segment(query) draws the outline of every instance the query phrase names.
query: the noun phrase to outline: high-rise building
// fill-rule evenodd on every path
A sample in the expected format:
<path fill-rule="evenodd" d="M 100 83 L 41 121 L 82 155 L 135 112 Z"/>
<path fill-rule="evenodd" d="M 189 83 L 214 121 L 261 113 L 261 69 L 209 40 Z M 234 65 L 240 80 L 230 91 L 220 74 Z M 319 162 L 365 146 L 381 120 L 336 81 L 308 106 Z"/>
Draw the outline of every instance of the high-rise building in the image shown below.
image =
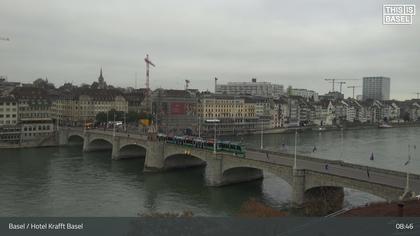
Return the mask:
<path fill-rule="evenodd" d="M 268 82 L 257 82 L 257 78 L 253 78 L 251 82 L 229 82 L 226 84 L 217 84 L 216 89 L 216 94 L 235 95 L 247 95 L 267 97 L 273 97 L 277 98 L 284 94 L 283 85 L 275 84 Z"/>
<path fill-rule="evenodd" d="M 388 77 L 376 76 L 378 77 L 364 77 L 363 80 L 363 100 L 371 99 L 380 100 L 389 100 L 390 98 L 390 78 Z"/>

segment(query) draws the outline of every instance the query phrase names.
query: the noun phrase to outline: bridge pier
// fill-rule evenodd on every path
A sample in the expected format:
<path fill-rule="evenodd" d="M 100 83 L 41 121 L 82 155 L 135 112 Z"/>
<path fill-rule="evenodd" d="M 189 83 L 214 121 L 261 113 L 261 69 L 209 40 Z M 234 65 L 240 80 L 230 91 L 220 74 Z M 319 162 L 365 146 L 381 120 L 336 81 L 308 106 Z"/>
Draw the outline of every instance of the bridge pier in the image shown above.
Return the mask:
<path fill-rule="evenodd" d="M 148 141 L 147 145 L 148 147 L 146 154 L 144 166 L 144 172 L 153 172 L 162 171 L 164 168 L 164 157 L 165 143 L 161 142 L 158 142 Z"/>
<path fill-rule="evenodd" d="M 206 185 L 209 186 L 222 186 L 223 176 L 223 159 L 219 157 L 215 156 L 214 157 L 208 158 L 206 162 L 205 173 L 205 177 Z"/>
<path fill-rule="evenodd" d="M 293 170 L 292 179 L 292 205 L 295 207 L 302 207 L 304 203 L 305 185 L 305 172 L 304 170 L 296 169 L 298 170 Z"/>
<path fill-rule="evenodd" d="M 306 215 L 317 216 L 321 216 L 325 215 L 330 214 L 339 210 L 342 209 L 344 200 L 344 187 L 339 187 L 323 186 L 307 190 L 304 195 L 304 203 L 305 207 Z"/>
<path fill-rule="evenodd" d="M 112 148 L 112 160 L 119 160 L 120 158 L 120 152 L 119 154 L 120 146 L 120 138 L 118 137 L 113 137 Z"/>
<path fill-rule="evenodd" d="M 57 138 L 58 139 L 57 142 L 59 146 L 63 146 L 68 144 L 68 131 L 63 131 L 61 130 L 56 132 L 58 133 Z"/>
<path fill-rule="evenodd" d="M 89 148 L 89 142 L 90 142 L 89 138 L 89 134 L 85 134 L 84 136 L 83 143 L 83 149 L 82 147 L 83 152 L 87 152 L 90 151 Z"/>

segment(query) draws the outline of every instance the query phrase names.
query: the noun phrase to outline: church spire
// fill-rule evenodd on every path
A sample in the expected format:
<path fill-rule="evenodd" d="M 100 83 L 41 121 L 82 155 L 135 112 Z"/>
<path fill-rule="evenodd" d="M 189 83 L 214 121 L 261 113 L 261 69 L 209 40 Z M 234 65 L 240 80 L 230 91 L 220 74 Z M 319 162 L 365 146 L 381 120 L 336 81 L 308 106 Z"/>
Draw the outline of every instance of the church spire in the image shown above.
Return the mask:
<path fill-rule="evenodd" d="M 102 81 L 104 80 L 102 73 L 102 68 L 101 66 L 100 72 L 99 81 L 103 80 Z"/>
<path fill-rule="evenodd" d="M 105 81 L 103 77 L 102 66 L 100 70 L 100 75 L 98 79 L 98 88 L 101 89 L 105 89 L 107 86 Z"/>

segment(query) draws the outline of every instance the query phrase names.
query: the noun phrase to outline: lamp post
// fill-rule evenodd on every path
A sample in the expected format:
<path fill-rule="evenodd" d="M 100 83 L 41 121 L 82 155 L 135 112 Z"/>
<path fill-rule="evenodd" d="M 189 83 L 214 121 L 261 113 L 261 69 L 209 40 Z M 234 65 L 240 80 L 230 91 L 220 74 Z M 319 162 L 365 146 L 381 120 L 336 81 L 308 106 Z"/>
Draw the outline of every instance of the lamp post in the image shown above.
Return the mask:
<path fill-rule="evenodd" d="M 405 194 L 407 194 L 408 193 L 410 189 L 410 185 L 409 182 L 410 178 L 409 175 L 410 175 L 409 171 L 409 167 L 408 165 L 410 164 L 411 158 L 411 147 L 412 146 L 408 145 L 408 159 L 406 163 L 405 162 L 406 168 L 406 179 Z M 413 147 L 414 151 L 416 148 L 415 144 Z"/>
<path fill-rule="evenodd" d="M 201 120 L 199 115 L 198 118 L 198 137 L 201 138 Z"/>
<path fill-rule="evenodd" d="M 297 132 L 298 134 L 297 129 L 295 129 L 295 137 L 294 152 L 294 161 L 293 170 L 296 170 L 297 168 Z"/>
<path fill-rule="evenodd" d="M 128 132 L 127 127 L 126 118 L 126 114 L 124 111 L 124 131 Z"/>
<path fill-rule="evenodd" d="M 214 125 L 214 141 L 213 148 L 213 152 L 215 155 L 217 151 L 216 147 L 217 143 L 217 136 L 216 127 L 218 126 L 216 126 L 218 122 L 219 124 L 220 120 L 216 119 L 212 119 L 210 120 L 206 120 L 206 123 L 213 123 Z"/>
<path fill-rule="evenodd" d="M 106 117 L 107 117 L 106 120 L 106 130 L 108 130 L 109 120 L 108 118 L 109 110 L 107 110 Z"/>
<path fill-rule="evenodd" d="M 218 78 L 216 76 L 214 79 L 215 88 L 214 95 L 213 108 L 214 106 L 213 113 L 213 118 L 212 122 L 214 123 L 214 138 L 213 153 L 216 154 L 217 150 L 217 130 L 216 132 L 217 127 L 216 123 L 220 121 L 216 119 L 216 98 L 217 82 Z"/>
<path fill-rule="evenodd" d="M 116 121 L 115 123 L 116 115 L 114 111 L 114 115 L 113 128 L 113 136 L 114 138 L 116 134 L 116 130 L 115 127 L 116 129 L 115 125 Z"/>
<path fill-rule="evenodd" d="M 83 132 L 85 135 L 86 131 L 86 117 L 84 117 L 84 123 Z"/>
<path fill-rule="evenodd" d="M 260 145 L 260 146 L 261 151 L 264 147 L 263 143 L 264 139 L 263 141 L 264 127 L 264 122 L 262 119 L 261 124 L 261 130 Z"/>

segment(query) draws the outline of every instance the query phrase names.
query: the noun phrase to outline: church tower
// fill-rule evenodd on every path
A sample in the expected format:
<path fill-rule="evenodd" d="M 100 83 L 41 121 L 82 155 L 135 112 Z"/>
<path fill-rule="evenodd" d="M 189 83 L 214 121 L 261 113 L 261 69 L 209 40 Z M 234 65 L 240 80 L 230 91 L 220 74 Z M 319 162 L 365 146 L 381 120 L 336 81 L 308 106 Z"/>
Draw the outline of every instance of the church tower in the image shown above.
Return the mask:
<path fill-rule="evenodd" d="M 103 77 L 102 71 L 102 67 L 100 70 L 100 75 L 98 79 L 98 88 L 101 89 L 106 89 L 107 87 L 107 85 Z"/>

